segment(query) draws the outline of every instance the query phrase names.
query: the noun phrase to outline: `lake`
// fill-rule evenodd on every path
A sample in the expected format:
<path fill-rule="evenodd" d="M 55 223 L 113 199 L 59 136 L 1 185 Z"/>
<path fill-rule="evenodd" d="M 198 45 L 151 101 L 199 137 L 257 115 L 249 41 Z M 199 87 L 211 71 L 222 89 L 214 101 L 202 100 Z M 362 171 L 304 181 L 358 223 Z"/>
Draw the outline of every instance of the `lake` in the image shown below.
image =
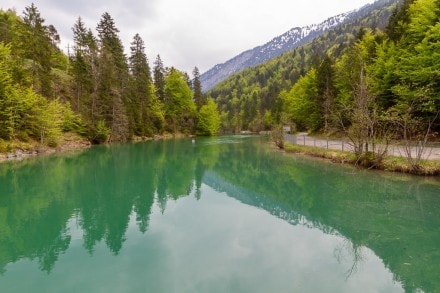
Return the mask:
<path fill-rule="evenodd" d="M 170 140 L 94 147 L 87 151 L 27 159 L 21 162 L 0 163 L 0 292 L 435 292 L 440 290 L 440 181 L 435 178 L 420 178 L 373 171 L 362 171 L 351 167 L 279 152 L 271 147 L 266 137 L 252 136 L 227 136 L 223 137 Z"/>

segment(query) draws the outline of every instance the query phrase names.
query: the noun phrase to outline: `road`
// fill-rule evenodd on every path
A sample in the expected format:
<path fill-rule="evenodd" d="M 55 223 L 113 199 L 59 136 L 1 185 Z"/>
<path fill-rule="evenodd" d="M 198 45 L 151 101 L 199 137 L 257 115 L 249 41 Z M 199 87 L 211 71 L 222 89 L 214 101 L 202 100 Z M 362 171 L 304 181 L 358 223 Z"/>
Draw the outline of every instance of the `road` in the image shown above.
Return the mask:
<path fill-rule="evenodd" d="M 313 146 L 317 147 L 343 151 L 353 151 L 353 146 L 350 142 L 341 140 L 329 139 L 330 140 L 312 137 L 305 133 L 299 133 L 295 135 L 285 134 L 285 140 L 288 142 L 299 145 Z M 434 146 L 429 146 L 431 147 L 426 147 L 423 153 L 422 158 L 432 160 L 440 160 L 440 147 Z M 388 155 L 406 157 L 405 150 L 404 146 L 394 145 L 388 145 Z M 414 158 L 417 152 L 417 148 L 412 146 L 411 151 Z"/>

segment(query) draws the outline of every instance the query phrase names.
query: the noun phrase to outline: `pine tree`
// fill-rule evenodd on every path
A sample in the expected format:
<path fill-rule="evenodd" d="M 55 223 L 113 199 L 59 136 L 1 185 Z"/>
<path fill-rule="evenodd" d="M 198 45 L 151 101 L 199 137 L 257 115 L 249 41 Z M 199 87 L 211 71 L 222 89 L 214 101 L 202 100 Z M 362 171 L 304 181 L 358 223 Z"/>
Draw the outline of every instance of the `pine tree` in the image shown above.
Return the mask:
<path fill-rule="evenodd" d="M 334 76 L 333 63 L 330 57 L 326 55 L 321 62 L 317 68 L 316 79 L 317 77 L 317 94 L 318 102 L 321 106 L 322 110 L 323 124 L 322 126 L 324 131 L 325 132 L 329 131 L 331 120 L 331 114 L 335 96 L 336 90 L 334 84 Z"/>
<path fill-rule="evenodd" d="M 99 82 L 97 90 L 97 111 L 100 115 L 102 120 L 106 122 L 107 126 L 111 128 L 111 140 L 118 141 L 123 141 L 128 139 L 128 119 L 124 102 L 124 96 L 128 81 L 128 68 L 124 53 L 123 45 L 118 35 L 119 31 L 116 27 L 113 19 L 107 11 L 102 16 L 100 21 L 97 26 L 99 46 L 99 59 L 98 63 L 99 77 Z"/>
<path fill-rule="evenodd" d="M 388 26 L 386 28 L 386 32 L 389 38 L 393 41 L 398 41 L 402 36 L 406 30 L 406 26 L 409 22 L 409 18 L 408 7 L 416 0 L 404 0 L 402 6 L 397 6 L 390 18 L 388 22 Z"/>
<path fill-rule="evenodd" d="M 164 103 L 166 99 L 165 94 L 165 71 L 162 60 L 158 54 L 154 63 L 154 81 L 155 91 L 156 95 L 162 103 Z"/>
<path fill-rule="evenodd" d="M 87 45 L 87 34 L 88 32 L 80 16 L 74 25 L 72 29 L 73 33 L 74 47 L 73 48 L 74 52 L 71 58 L 71 68 L 74 80 L 74 90 L 76 98 L 75 109 L 80 112 L 81 112 L 83 104 L 83 98 L 87 93 L 87 83 L 91 82 L 90 71 L 90 66 L 86 51 Z"/>
<path fill-rule="evenodd" d="M 15 44 L 17 52 L 25 58 L 31 59 L 32 63 L 30 70 L 33 88 L 46 97 L 51 97 L 52 91 L 51 60 L 51 56 L 53 49 L 52 43 L 48 33 L 48 29 L 44 24 L 45 20 L 41 16 L 39 11 L 36 6 L 32 2 L 31 6 L 26 7 L 24 11 L 23 21 L 18 24 Z"/>
<path fill-rule="evenodd" d="M 193 78 L 192 87 L 194 94 L 194 100 L 197 106 L 197 109 L 199 109 L 204 105 L 208 102 L 207 101 L 203 94 L 202 89 L 199 70 L 196 66 L 193 71 Z"/>
<path fill-rule="evenodd" d="M 70 58 L 70 72 L 72 76 L 72 87 L 74 98 L 72 102 L 74 109 L 84 117 L 88 127 L 88 131 L 87 135 L 93 140 L 97 142 L 103 139 L 94 139 L 97 137 L 106 137 L 106 135 L 96 135 L 97 128 L 104 129 L 98 126 L 98 121 L 103 121 L 102 114 L 98 109 L 97 97 L 98 93 L 99 77 L 100 76 L 98 64 L 99 57 L 97 41 L 91 30 L 86 28 L 84 23 L 81 18 L 78 18 L 72 29 L 74 42 L 73 50 L 73 54 Z M 101 122 L 100 126 L 105 125 L 105 123 Z"/>
<path fill-rule="evenodd" d="M 139 34 L 136 34 L 131 44 L 131 55 L 129 58 L 129 64 L 131 76 L 130 93 L 130 118 L 134 133 L 139 136 L 150 136 L 157 131 L 154 125 L 153 118 L 154 114 L 152 110 L 153 106 L 152 105 L 157 100 L 152 96 L 154 95 L 150 69 L 145 51 L 145 46 L 143 41 Z"/>

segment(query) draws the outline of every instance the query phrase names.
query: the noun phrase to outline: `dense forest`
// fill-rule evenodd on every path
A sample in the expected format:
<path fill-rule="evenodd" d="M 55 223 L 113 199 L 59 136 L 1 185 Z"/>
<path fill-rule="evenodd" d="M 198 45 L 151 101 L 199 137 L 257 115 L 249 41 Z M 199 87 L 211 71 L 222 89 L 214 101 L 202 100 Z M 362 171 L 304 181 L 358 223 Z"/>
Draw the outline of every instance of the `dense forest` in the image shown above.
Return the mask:
<path fill-rule="evenodd" d="M 0 151 L 5 151 L 13 141 L 26 142 L 33 141 L 43 145 L 56 146 L 63 132 L 76 132 L 86 137 L 93 143 L 100 143 L 110 141 L 126 141 L 138 137 L 151 137 L 156 134 L 173 133 L 211 135 L 217 133 L 220 121 L 215 102 L 205 99 L 201 91 L 198 68 L 194 69 L 192 80 L 187 74 L 172 67 L 166 68 L 158 54 L 151 71 L 142 38 L 136 33 L 130 45 L 130 55 L 126 57 L 123 45 L 118 35 L 119 31 L 113 19 L 108 13 L 104 13 L 96 27 L 96 35 L 79 17 L 72 27 L 74 44 L 67 55 L 59 49 L 60 38 L 55 27 L 46 24 L 37 7 L 33 4 L 25 8 L 21 17 L 11 10 L 0 12 Z"/>
<path fill-rule="evenodd" d="M 406 0 L 402 3 L 375 10 L 370 15 L 351 24 L 346 24 L 327 33 L 308 44 L 254 68 L 249 69 L 233 76 L 216 86 L 209 94 L 217 101 L 221 114 L 222 130 L 235 132 L 245 130 L 257 131 L 272 129 L 277 125 L 291 125 L 294 130 L 306 131 L 328 135 L 342 135 L 349 138 L 359 156 L 366 154 L 380 160 L 386 152 L 386 148 L 378 149 L 393 140 L 403 141 L 409 145 L 415 142 L 426 144 L 440 129 L 439 117 L 440 105 L 440 59 L 439 55 L 440 25 L 440 0 Z"/>

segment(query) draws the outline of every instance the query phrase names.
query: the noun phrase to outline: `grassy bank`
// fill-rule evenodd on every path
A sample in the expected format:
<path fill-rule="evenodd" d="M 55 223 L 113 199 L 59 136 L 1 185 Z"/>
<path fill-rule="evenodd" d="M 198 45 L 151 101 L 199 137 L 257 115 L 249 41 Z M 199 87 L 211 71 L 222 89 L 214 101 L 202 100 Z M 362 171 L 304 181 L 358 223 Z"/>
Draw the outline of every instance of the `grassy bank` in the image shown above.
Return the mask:
<path fill-rule="evenodd" d="M 91 146 L 90 142 L 85 138 L 75 133 L 68 132 L 63 134 L 58 143 L 57 146 L 52 147 L 45 145 L 41 145 L 40 142 L 30 139 L 25 142 L 17 140 L 9 141 L 5 141 L 0 139 L 0 162 L 11 159 L 19 159 L 34 156 L 41 154 L 47 154 L 81 149 L 85 149 Z"/>
<path fill-rule="evenodd" d="M 331 161 L 335 163 L 348 164 L 352 164 L 357 166 L 371 169 L 375 169 L 392 172 L 397 172 L 428 176 L 440 176 L 440 160 L 425 160 L 421 161 L 420 168 L 415 173 L 405 157 L 387 156 L 378 164 L 364 164 L 363 160 L 356 157 L 354 153 L 334 150 L 330 150 L 316 147 L 297 145 L 286 142 L 284 144 L 284 150 L 289 153 L 305 154 L 309 156 L 323 158 Z"/>

